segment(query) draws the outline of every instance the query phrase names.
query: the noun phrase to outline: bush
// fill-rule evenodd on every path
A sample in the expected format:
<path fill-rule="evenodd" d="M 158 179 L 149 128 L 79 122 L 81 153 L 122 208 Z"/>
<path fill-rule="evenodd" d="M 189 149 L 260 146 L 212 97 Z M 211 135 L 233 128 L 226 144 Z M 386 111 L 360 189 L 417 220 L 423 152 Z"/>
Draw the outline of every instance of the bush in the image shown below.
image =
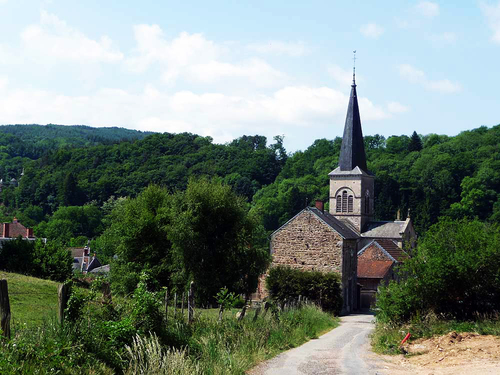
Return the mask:
<path fill-rule="evenodd" d="M 63 246 L 55 242 L 44 243 L 41 239 L 35 242 L 26 240 L 20 237 L 14 240 L 4 242 L 0 248 L 0 261 L 1 269 L 10 272 L 14 272 L 57 281 L 64 281 L 72 275 L 72 269 L 73 259 L 69 251 Z"/>
<path fill-rule="evenodd" d="M 399 272 L 405 277 L 401 283 L 391 282 L 388 286 L 380 288 L 376 303 L 378 310 L 377 319 L 386 322 L 402 322 L 432 313 L 442 319 L 473 320 L 480 315 L 485 316 L 500 313 L 500 227 L 476 221 L 453 221 L 447 218 L 430 228 L 422 242 L 416 250 L 412 258 L 406 261 Z"/>
<path fill-rule="evenodd" d="M 299 296 L 305 297 L 319 304 L 324 310 L 339 314 L 341 310 L 342 306 L 341 283 L 339 274 L 333 273 L 324 273 L 316 271 L 304 271 L 282 266 L 278 266 L 270 269 L 269 275 L 266 280 L 266 285 L 271 298 L 277 301 L 281 302 L 293 300 L 297 300 Z"/>

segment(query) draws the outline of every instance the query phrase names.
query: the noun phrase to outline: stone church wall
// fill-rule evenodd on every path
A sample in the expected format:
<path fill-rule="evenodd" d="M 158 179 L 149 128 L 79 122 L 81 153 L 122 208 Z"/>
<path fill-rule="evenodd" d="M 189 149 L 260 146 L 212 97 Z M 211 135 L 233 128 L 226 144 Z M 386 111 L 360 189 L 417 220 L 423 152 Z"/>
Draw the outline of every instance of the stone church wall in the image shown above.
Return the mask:
<path fill-rule="evenodd" d="M 271 243 L 272 257 L 273 257 L 272 266 L 283 265 L 303 270 L 342 273 L 342 237 L 323 222 L 314 214 L 306 210 L 302 212 L 291 221 L 272 237 Z"/>

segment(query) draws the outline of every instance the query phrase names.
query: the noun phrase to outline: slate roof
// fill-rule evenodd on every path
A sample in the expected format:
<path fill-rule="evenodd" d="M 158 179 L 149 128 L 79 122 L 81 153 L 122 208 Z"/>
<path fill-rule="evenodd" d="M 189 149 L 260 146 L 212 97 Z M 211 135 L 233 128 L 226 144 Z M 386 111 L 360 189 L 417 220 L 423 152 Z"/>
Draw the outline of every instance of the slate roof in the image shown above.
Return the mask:
<path fill-rule="evenodd" d="M 368 238 L 388 238 L 397 239 L 401 238 L 401 234 L 405 228 L 406 221 L 382 222 L 378 222 L 372 221 L 367 224 L 366 229 L 361 235 Z"/>
<path fill-rule="evenodd" d="M 355 82 L 353 81 L 351 88 L 350 98 L 348 108 L 345 125 L 341 147 L 339 162 L 340 171 L 352 171 L 357 166 L 364 171 L 368 171 L 367 167 L 361 123 Z"/>
<path fill-rule="evenodd" d="M 348 239 L 355 239 L 359 238 L 359 235 L 345 224 L 345 223 L 335 217 L 326 211 L 322 211 L 314 207 L 308 207 L 307 209 L 314 213 L 317 216 L 324 222 L 333 229 L 340 234 L 343 238 Z"/>
<path fill-rule="evenodd" d="M 97 257 L 94 256 L 90 262 L 87 268 L 87 272 L 89 272 L 96 268 L 101 267 L 102 265 L 97 258 Z"/>
<path fill-rule="evenodd" d="M 93 273 L 109 273 L 110 271 L 110 264 L 106 265 L 92 269 L 90 272 Z"/>
<path fill-rule="evenodd" d="M 357 267 L 357 278 L 374 278 L 381 279 L 385 277 L 387 273 L 390 269 L 394 262 L 390 260 L 359 260 Z"/>

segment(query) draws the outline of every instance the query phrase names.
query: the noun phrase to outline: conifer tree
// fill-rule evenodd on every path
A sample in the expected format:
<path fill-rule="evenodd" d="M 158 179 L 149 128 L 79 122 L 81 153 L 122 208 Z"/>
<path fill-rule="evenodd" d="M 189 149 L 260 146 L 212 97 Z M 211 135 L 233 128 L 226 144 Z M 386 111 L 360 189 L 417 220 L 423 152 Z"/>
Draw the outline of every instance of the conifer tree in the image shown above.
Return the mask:
<path fill-rule="evenodd" d="M 415 130 L 411 136 L 410 141 L 408 147 L 409 152 L 418 151 L 422 150 L 422 142 L 419 135 L 418 135 Z"/>

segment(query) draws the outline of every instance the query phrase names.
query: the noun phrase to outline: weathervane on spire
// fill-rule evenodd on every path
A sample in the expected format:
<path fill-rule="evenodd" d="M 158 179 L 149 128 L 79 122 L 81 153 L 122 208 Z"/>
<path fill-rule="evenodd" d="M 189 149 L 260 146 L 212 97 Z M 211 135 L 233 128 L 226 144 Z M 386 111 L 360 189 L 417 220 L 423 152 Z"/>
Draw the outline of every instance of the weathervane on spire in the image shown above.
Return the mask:
<path fill-rule="evenodd" d="M 353 53 L 354 54 L 353 61 L 353 84 L 355 87 L 355 68 L 356 54 L 356 50 L 354 50 Z"/>

